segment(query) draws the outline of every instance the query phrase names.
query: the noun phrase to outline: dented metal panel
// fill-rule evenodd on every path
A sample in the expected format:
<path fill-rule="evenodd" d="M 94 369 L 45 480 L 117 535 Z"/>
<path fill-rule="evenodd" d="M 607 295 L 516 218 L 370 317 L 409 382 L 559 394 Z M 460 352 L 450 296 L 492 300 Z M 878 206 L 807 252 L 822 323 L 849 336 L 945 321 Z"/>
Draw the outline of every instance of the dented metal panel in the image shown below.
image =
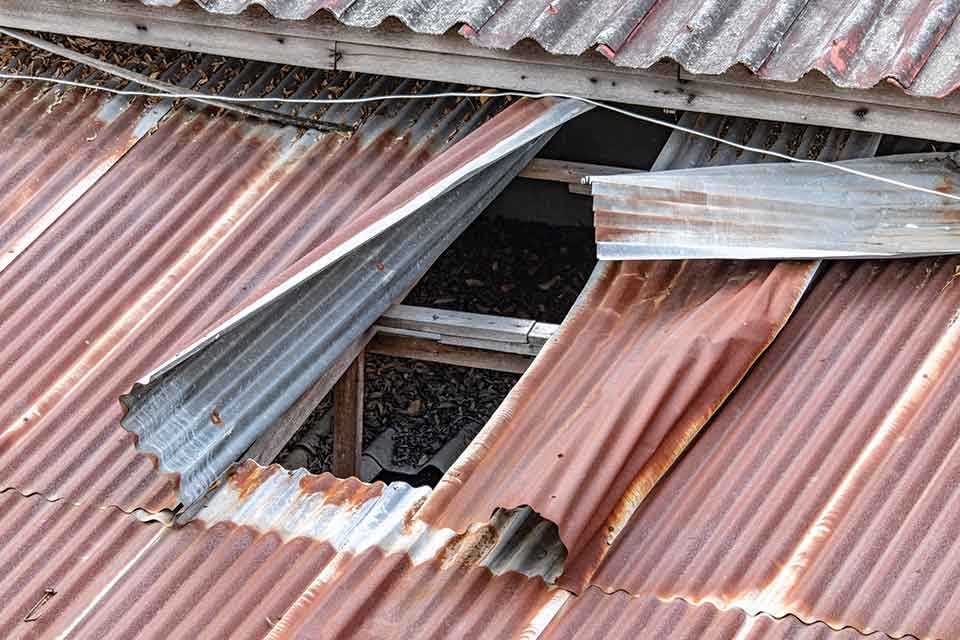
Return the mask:
<path fill-rule="evenodd" d="M 42 95 L 52 108 L 5 121 L 9 145 L 16 146 L 21 128 L 45 132 L 41 142 L 53 159 L 65 154 L 71 161 L 45 175 L 52 161 L 24 163 L 23 184 L 47 183 L 37 193 L 56 193 L 57 184 L 79 185 L 70 205 L 0 272 L 0 363 L 0 486 L 96 504 L 154 511 L 172 508 L 179 502 L 177 478 L 157 471 L 157 459 L 136 452 L 133 436 L 119 426 L 122 413 L 116 401 L 139 376 L 166 361 L 180 345 L 190 344 L 313 249 L 338 244 L 408 195 L 397 188 L 504 108 L 502 103 L 447 99 L 305 108 L 298 113 L 359 126 L 354 136 L 323 135 L 176 105 L 123 154 L 130 128 L 146 123 L 136 100 L 124 109 L 112 99 L 104 103 L 120 111 L 93 141 L 79 140 L 94 147 L 119 134 L 123 143 L 110 152 L 115 162 L 93 182 L 87 163 L 102 165 L 104 154 L 72 154 L 77 138 L 104 111 L 102 95 L 57 87 Z M 232 95 L 355 96 L 442 90 L 447 86 L 360 75 L 306 70 L 203 56 L 194 63 L 206 88 Z M 548 110 L 548 105 L 520 102 L 468 145 L 471 151 L 491 145 Z M 4 107 L 18 111 L 33 104 L 34 89 L 9 82 L 3 90 L 11 100 Z M 33 198 L 28 208 L 10 207 L 41 221 L 62 199 Z M 3 196 L 10 202 L 29 192 L 14 173 Z M 215 405 L 203 413 L 215 428 Z M 462 164 L 458 155 L 442 166 Z"/>
<path fill-rule="evenodd" d="M 791 615 L 778 619 L 765 615 L 751 616 L 738 609 L 720 610 L 710 604 L 694 605 L 679 599 L 665 601 L 654 597 L 632 597 L 622 592 L 607 594 L 596 588 L 589 588 L 579 597 L 569 599 L 541 636 L 541 640 L 631 640 L 637 638 L 671 638 L 682 640 L 856 640 L 867 637 L 852 629 L 834 630 L 822 623 L 806 624 Z M 886 640 L 886 636 L 875 634 L 873 640 Z"/>
<path fill-rule="evenodd" d="M 565 321 L 478 436 L 448 472 L 421 511 L 421 517 L 437 525 L 462 530 L 473 522 L 483 522 L 495 508 L 527 505 L 557 524 L 570 555 L 559 584 L 577 591 L 598 566 L 607 549 L 633 511 L 776 336 L 817 271 L 816 262 L 673 261 L 641 263 L 601 262 Z M 757 139 L 769 149 L 788 144 L 820 158 L 835 159 L 850 154 L 872 155 L 879 138 L 812 127 L 782 127 L 768 123 L 687 114 L 684 125 L 715 131 L 732 139 Z M 759 160 L 751 156 L 739 157 L 713 142 L 676 133 L 666 145 L 654 168 Z"/>
<path fill-rule="evenodd" d="M 954 200 L 839 171 L 839 167 L 876 175 L 932 191 L 955 196 L 960 167 L 954 154 L 930 153 L 845 161 L 832 168 L 824 165 L 792 164 L 717 167 L 591 178 L 599 259 L 715 258 L 760 259 L 900 257 L 960 253 L 960 205 Z"/>
<path fill-rule="evenodd" d="M 639 508 L 593 580 L 604 589 L 621 589 L 642 597 L 676 598 L 780 616 L 792 613 L 808 623 L 819 619 L 834 628 L 849 626 L 866 633 L 881 631 L 893 637 L 948 638 L 960 635 L 960 596 L 956 588 L 960 569 L 958 471 L 960 432 L 960 259 L 951 258 L 829 263 L 777 340 L 691 448 Z"/>
<path fill-rule="evenodd" d="M 257 4 L 278 18 L 302 20 L 324 10 L 347 26 L 372 27 L 393 16 L 418 33 L 441 34 L 460 24 L 460 33 L 479 46 L 506 49 L 531 39 L 553 54 L 580 55 L 594 49 L 620 67 L 647 68 L 664 59 L 673 59 L 693 74 L 718 74 L 742 64 L 761 78 L 794 81 L 817 69 L 840 87 L 867 88 L 889 79 L 913 95 L 944 97 L 960 86 L 960 68 L 955 64 L 960 47 L 960 29 L 956 19 L 960 11 L 960 2 L 929 0 L 899 2 L 863 0 L 644 0 L 628 3 L 617 0 L 586 2 L 579 0 L 472 0 L 467 3 L 360 0 L 344 3 L 327 0 L 195 0 L 196 4 L 211 12 L 235 14 Z M 145 5 L 174 6 L 182 0 L 141 0 Z"/>

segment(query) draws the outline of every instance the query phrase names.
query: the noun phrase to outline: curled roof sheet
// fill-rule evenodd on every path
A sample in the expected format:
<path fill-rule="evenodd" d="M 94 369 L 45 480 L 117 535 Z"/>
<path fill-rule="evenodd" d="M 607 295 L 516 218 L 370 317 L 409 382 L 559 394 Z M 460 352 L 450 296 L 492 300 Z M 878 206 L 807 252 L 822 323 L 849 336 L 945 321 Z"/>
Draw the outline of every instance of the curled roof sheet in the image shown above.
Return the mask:
<path fill-rule="evenodd" d="M 601 262 L 570 314 L 482 431 L 443 478 L 421 511 L 422 518 L 439 526 L 461 529 L 488 516 L 495 508 L 528 505 L 560 526 L 560 534 L 570 553 L 561 584 L 577 591 L 593 571 L 631 513 L 747 372 L 787 320 L 818 266 L 812 262 L 675 261 L 671 262 Z M 790 147 L 793 151 L 827 159 L 873 154 L 879 138 L 813 127 L 788 127 L 761 122 L 686 114 L 683 124 L 737 141 L 752 140 L 763 148 Z M 670 138 L 653 169 L 759 161 L 757 154 L 741 154 L 710 141 L 678 133 Z"/>
<path fill-rule="evenodd" d="M 470 0 L 464 3 L 367 0 L 336 2 L 332 0 L 193 0 L 210 12 L 235 14 L 257 4 L 278 18 L 302 20 L 324 10 L 346 25 L 370 28 L 393 16 L 418 33 L 440 34 L 459 24 L 461 33 L 479 46 L 507 49 L 524 40 L 534 40 L 551 53 L 577 55 L 595 49 L 621 67 L 646 68 L 663 59 L 673 59 L 693 74 L 717 74 L 741 63 L 762 78 L 793 82 L 812 70 L 820 71 L 841 87 L 868 88 L 889 79 L 914 96 L 945 96 L 960 86 L 960 68 L 955 64 L 960 48 L 960 27 L 955 26 L 960 4 L 954 1 L 910 0 L 903 2 L 860 0 L 707 0 L 642 0 L 638 2 L 565 0 Z M 176 6 L 182 0 L 141 0 L 145 5 Z"/>
<path fill-rule="evenodd" d="M 74 88 L 6 82 L 2 87 L 4 117 L 0 199 L 4 253 L 0 265 L 0 363 L 0 486 L 93 504 L 154 511 L 173 508 L 179 501 L 178 477 L 157 471 L 159 457 L 136 452 L 133 436 L 118 426 L 123 413 L 115 400 L 140 376 L 169 359 L 180 345 L 189 344 L 268 287 L 296 262 L 348 237 L 445 179 L 451 166 L 458 167 L 549 110 L 548 105 L 520 102 L 469 142 L 465 138 L 505 107 L 502 102 L 443 99 L 303 109 L 300 114 L 359 126 L 349 138 L 194 110 L 187 104 L 124 98 Z M 202 56 L 167 59 L 153 50 L 145 69 L 186 86 L 199 85 L 232 95 L 354 96 L 440 90 L 450 87 L 378 77 L 315 71 Z M 64 72 L 58 59 L 30 71 L 103 81 L 97 74 L 87 78 L 79 66 Z M 467 147 L 438 166 L 430 163 L 462 141 Z M 20 71 L 22 60 L 5 55 L 2 62 Z M 417 173 L 426 178 L 400 188 Z"/>
<path fill-rule="evenodd" d="M 960 524 L 960 500 L 957 493 L 960 452 L 960 289 L 957 285 L 960 260 L 951 258 L 831 263 L 805 297 L 787 327 L 697 441 L 636 512 L 593 580 L 604 589 L 623 589 L 635 595 L 676 598 L 780 616 L 791 613 L 804 620 L 901 636 L 948 638 L 960 635 L 960 547 L 956 533 Z"/>

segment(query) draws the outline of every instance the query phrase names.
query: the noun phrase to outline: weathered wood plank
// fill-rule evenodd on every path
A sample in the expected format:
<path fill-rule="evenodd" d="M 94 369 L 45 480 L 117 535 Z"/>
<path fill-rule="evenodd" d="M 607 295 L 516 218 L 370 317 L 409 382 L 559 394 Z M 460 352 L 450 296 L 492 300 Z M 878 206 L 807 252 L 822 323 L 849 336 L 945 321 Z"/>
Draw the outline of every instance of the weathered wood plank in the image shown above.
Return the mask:
<path fill-rule="evenodd" d="M 579 186 L 583 177 L 588 176 L 613 175 L 625 173 L 635 173 L 640 170 L 612 166 L 547 159 L 535 158 L 519 173 L 519 177 L 542 180 L 560 182 Z"/>
<path fill-rule="evenodd" d="M 676 64 L 663 63 L 644 70 L 619 68 L 593 54 L 575 57 L 552 55 L 524 43 L 506 52 L 474 47 L 458 35 L 433 36 L 416 34 L 390 25 L 371 30 L 347 28 L 321 13 L 306 21 L 275 20 L 261 11 L 234 16 L 210 14 L 186 2 L 174 8 L 151 8 L 132 2 L 110 0 L 94 3 L 77 3 L 66 0 L 6 0 L 0 7 L 0 25 L 60 32 L 317 67 L 386 74 L 539 92 L 559 92 L 641 105 L 837 127 L 955 142 L 960 142 L 960 94 L 942 100 L 907 96 L 894 87 L 883 85 L 867 90 L 842 89 L 813 74 L 794 84 L 760 80 L 745 70 L 733 69 L 721 75 L 676 77 Z"/>
<path fill-rule="evenodd" d="M 523 373 L 534 358 L 527 356 L 446 344 L 432 339 L 402 335 L 378 333 L 368 345 L 367 352 L 376 354 L 469 367 L 517 373 Z"/>
<path fill-rule="evenodd" d="M 405 305 L 396 305 L 383 314 L 377 324 L 382 327 L 386 327 L 433 333 L 443 336 L 455 336 L 493 341 L 520 343 L 526 343 L 528 334 L 535 321 L 491 315 L 437 309 Z"/>
<path fill-rule="evenodd" d="M 358 475 L 362 450 L 363 420 L 364 355 L 362 351 L 352 362 L 334 387 L 333 410 L 333 442 L 331 458 L 331 471 L 336 477 L 344 478 Z"/>

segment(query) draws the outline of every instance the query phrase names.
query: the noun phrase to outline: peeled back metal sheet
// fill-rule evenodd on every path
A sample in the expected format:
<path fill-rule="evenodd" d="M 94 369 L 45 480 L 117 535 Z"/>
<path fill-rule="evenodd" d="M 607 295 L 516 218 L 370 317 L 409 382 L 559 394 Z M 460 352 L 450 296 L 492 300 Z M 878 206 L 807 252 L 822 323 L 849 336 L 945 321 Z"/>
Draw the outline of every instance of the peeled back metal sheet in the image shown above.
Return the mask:
<path fill-rule="evenodd" d="M 720 258 L 759 259 L 896 257 L 959 253 L 960 249 L 960 202 L 841 171 L 824 165 L 779 163 L 591 177 L 599 258 L 620 260 Z M 960 172 L 956 154 L 928 153 L 846 161 L 837 165 L 947 194 L 955 194 Z"/>
<path fill-rule="evenodd" d="M 161 472 L 175 474 L 178 480 L 178 498 L 182 504 L 192 504 L 270 426 L 281 417 L 392 304 L 403 296 L 444 250 L 527 163 L 550 136 L 541 136 L 421 207 L 373 239 L 253 312 L 191 357 L 123 397 L 128 411 L 121 424 L 136 435 L 138 451 L 156 457 Z"/>

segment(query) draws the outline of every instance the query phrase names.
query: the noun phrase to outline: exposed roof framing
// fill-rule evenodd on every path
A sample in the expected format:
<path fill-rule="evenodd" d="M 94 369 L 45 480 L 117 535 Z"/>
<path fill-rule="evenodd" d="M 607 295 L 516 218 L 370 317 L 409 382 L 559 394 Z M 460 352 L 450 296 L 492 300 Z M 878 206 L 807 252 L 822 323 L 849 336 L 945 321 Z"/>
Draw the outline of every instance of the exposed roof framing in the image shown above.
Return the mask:
<path fill-rule="evenodd" d="M 955 142 L 960 142 L 960 94 L 940 99 L 909 96 L 887 84 L 867 90 L 840 89 L 825 77 L 809 75 L 795 83 L 761 80 L 744 68 L 735 67 L 720 75 L 680 76 L 676 63 L 657 63 L 644 70 L 616 67 L 598 55 L 562 56 L 547 53 L 534 44 L 520 43 L 507 51 L 473 46 L 457 34 L 423 35 L 389 23 L 370 30 L 348 27 L 321 13 L 301 22 L 276 19 L 263 12 L 227 16 L 208 13 L 188 2 L 172 8 L 156 8 L 115 0 L 80 4 L 66 0 L 7 0 L 0 9 L 0 24 L 11 26 L 209 52 L 305 66 L 387 74 L 530 91 L 554 91 L 632 104 L 827 126 Z"/>

